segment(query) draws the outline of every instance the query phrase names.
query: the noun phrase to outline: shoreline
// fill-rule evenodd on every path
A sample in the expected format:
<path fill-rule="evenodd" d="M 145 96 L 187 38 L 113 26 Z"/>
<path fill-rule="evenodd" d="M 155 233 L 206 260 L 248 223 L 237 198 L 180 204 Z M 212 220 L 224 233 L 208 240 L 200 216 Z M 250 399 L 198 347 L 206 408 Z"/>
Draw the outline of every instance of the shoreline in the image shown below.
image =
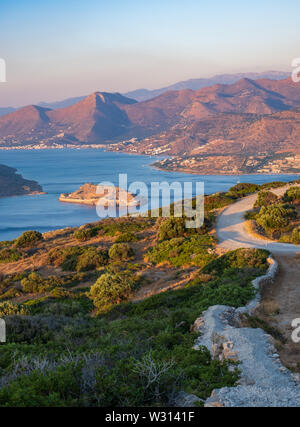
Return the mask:
<path fill-rule="evenodd" d="M 27 146 L 6 147 L 0 146 L 0 151 L 31 151 L 54 150 L 61 150 L 65 149 L 74 150 L 87 150 L 92 149 L 99 150 L 103 150 L 107 152 L 122 153 L 127 155 L 140 156 L 144 156 L 149 158 L 156 157 L 163 157 L 158 155 L 156 156 L 152 156 L 148 154 L 139 153 L 135 153 L 123 151 L 115 150 L 111 149 L 110 144 L 96 144 L 94 145 L 89 145 L 81 146 L 73 145 L 43 146 L 39 146 L 37 145 L 25 147 Z M 193 169 L 178 168 L 172 169 L 165 168 L 157 166 L 156 163 L 151 163 L 147 165 L 155 169 L 163 172 L 174 173 L 180 173 L 193 175 L 208 176 L 235 176 L 246 175 L 253 176 L 257 175 L 266 176 L 291 175 L 292 176 L 299 175 L 300 177 L 300 172 L 289 172 L 269 173 L 253 172 L 249 173 L 241 171 L 235 172 L 217 173 L 219 174 L 213 173 L 196 171 Z"/>
<path fill-rule="evenodd" d="M 300 171 L 299 173 L 285 172 L 275 173 L 271 173 L 267 174 L 267 173 L 256 172 L 248 173 L 241 171 L 237 172 L 225 173 L 219 173 L 219 174 L 204 172 L 196 172 L 195 170 L 189 169 L 184 169 L 180 168 L 174 169 L 170 169 L 159 167 L 154 164 L 149 165 L 156 169 L 165 172 L 176 173 L 184 173 L 192 175 L 211 176 L 236 176 L 247 175 L 252 176 L 250 175 L 257 176 L 257 175 L 264 176 L 269 176 L 288 175 L 292 176 L 296 175 L 300 175 Z"/>

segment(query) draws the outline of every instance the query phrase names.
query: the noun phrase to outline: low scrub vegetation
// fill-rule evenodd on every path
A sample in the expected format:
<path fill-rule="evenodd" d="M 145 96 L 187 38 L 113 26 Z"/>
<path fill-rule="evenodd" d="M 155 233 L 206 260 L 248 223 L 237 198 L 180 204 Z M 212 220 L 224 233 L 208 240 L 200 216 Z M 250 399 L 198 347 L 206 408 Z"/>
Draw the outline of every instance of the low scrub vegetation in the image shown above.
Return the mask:
<path fill-rule="evenodd" d="M 36 231 L 25 231 L 20 237 L 16 239 L 15 244 L 16 247 L 24 247 L 33 246 L 43 240 L 43 238 L 42 234 Z"/>
<path fill-rule="evenodd" d="M 6 321 L 8 343 L 1 345 L 0 362 L 0 406 L 83 406 L 173 406 L 179 392 L 185 391 L 202 399 L 209 397 L 215 388 L 236 386 L 239 376 L 238 367 L 235 363 L 212 360 L 208 349 L 201 347 L 197 352 L 193 347 L 197 336 L 190 327 L 211 305 L 221 304 L 236 307 L 244 305 L 256 294 L 251 281 L 266 271 L 268 252 L 250 249 L 237 250 L 220 257 L 216 253 L 212 229 L 215 219 L 214 210 L 225 206 L 254 188 L 237 187 L 233 196 L 222 194 L 207 197 L 204 226 L 197 230 L 186 229 L 184 219 L 122 218 L 118 220 L 107 220 L 49 238 L 45 234 L 43 240 L 36 240 L 16 246 L 14 241 L 0 249 L 17 249 L 22 256 L 36 264 L 36 268 L 15 273 L 16 263 L 12 264 L 12 274 L 0 275 L 0 314 Z M 139 297 L 145 291 L 152 290 L 152 278 L 156 273 L 163 274 L 162 285 L 164 280 L 177 284 L 186 271 L 185 266 L 191 271 L 177 290 L 156 289 L 158 293 L 148 298 Z M 25 265 L 24 259 L 18 259 L 17 266 Z M 2 268 L 9 268 L 9 263 Z"/>

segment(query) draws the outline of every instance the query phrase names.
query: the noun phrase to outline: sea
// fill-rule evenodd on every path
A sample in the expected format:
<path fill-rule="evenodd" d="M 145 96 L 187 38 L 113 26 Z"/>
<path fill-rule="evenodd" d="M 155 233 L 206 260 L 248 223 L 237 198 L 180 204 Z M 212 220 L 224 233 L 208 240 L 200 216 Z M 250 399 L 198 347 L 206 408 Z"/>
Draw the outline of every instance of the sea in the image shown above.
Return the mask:
<path fill-rule="evenodd" d="M 0 241 L 15 239 L 26 230 L 35 230 L 43 232 L 69 227 L 73 227 L 99 220 L 95 207 L 81 205 L 62 203 L 58 200 L 61 193 L 69 193 L 75 191 L 82 185 L 88 182 L 95 184 L 109 182 L 118 185 L 119 181 L 119 174 L 127 174 L 129 185 L 134 182 L 142 182 L 146 184 L 150 191 L 150 187 L 153 182 L 183 183 L 188 182 L 193 183 L 191 197 L 196 195 L 196 182 L 203 182 L 205 194 L 226 191 L 232 186 L 239 182 L 249 182 L 261 184 L 269 181 L 279 180 L 288 182 L 298 177 L 294 175 L 234 175 L 230 176 L 210 175 L 197 175 L 163 171 L 156 169 L 152 165 L 158 158 L 106 151 L 99 149 L 51 149 L 47 150 L 18 150 L 0 151 L 0 163 L 17 169 L 24 178 L 37 181 L 47 194 L 39 195 L 0 198 Z M 164 201 L 159 202 L 164 206 Z"/>

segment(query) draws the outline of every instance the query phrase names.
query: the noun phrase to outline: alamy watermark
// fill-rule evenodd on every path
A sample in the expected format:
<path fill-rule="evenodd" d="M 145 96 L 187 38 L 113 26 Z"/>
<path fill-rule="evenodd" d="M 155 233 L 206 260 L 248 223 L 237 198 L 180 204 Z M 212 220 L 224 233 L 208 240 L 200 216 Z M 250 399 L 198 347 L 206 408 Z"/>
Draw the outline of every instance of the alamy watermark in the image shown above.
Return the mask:
<path fill-rule="evenodd" d="M 7 81 L 6 78 L 6 63 L 4 59 L 2 58 L 0 58 L 0 83 L 5 83 Z"/>
<path fill-rule="evenodd" d="M 123 216 L 163 217 L 166 218 L 172 216 L 176 218 L 185 218 L 186 224 L 186 228 L 200 228 L 204 222 L 204 182 L 198 182 L 194 183 L 190 182 L 174 182 L 170 183 L 166 182 L 152 182 L 149 186 L 144 182 L 134 182 L 128 185 L 128 179 L 127 174 L 120 174 L 118 187 L 110 182 L 102 182 L 97 187 L 97 193 L 100 197 L 96 205 L 97 215 L 101 218 Z M 172 210 L 170 205 L 173 201 Z M 193 189 L 195 196 L 193 199 Z"/>
<path fill-rule="evenodd" d="M 293 320 L 291 325 L 293 330 L 291 338 L 292 338 L 292 340 L 295 344 L 299 344 L 300 342 L 300 318 L 298 318 Z"/>
<path fill-rule="evenodd" d="M 292 64 L 291 64 L 294 69 L 292 73 L 292 79 L 294 83 L 300 83 L 300 58 L 295 58 L 292 62 Z"/>
<path fill-rule="evenodd" d="M 0 318 L 0 343 L 5 343 L 6 341 L 6 324 L 4 320 Z"/>

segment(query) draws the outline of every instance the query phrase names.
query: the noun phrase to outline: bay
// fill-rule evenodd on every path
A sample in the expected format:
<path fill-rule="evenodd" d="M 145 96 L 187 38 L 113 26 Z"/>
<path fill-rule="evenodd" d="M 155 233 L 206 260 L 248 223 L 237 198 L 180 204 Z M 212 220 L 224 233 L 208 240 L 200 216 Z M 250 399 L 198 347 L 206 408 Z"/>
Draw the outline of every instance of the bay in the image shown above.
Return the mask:
<path fill-rule="evenodd" d="M 85 183 L 90 182 L 96 184 L 106 181 L 118 185 L 119 179 L 119 174 L 128 174 L 128 184 L 136 181 L 145 182 L 148 187 L 154 182 L 193 182 L 204 182 L 206 195 L 221 191 L 226 191 L 238 182 L 251 182 L 260 184 L 275 180 L 290 181 L 298 176 L 286 175 L 258 175 L 224 176 L 212 175 L 208 176 L 169 172 L 158 170 L 150 165 L 156 160 L 147 156 L 138 156 L 122 153 L 108 152 L 97 149 L 83 149 L 79 150 L 65 149 L 59 150 L 13 150 L 0 152 L 0 163 L 18 169 L 24 178 L 39 181 L 47 195 L 42 195 L 0 198 L 0 240 L 9 240 L 15 238 L 25 231 L 34 229 L 42 232 L 69 227 L 77 226 L 99 220 L 94 207 L 62 203 L 58 201 L 59 194 L 73 192 Z M 195 191 L 190 196 L 195 196 Z"/>

